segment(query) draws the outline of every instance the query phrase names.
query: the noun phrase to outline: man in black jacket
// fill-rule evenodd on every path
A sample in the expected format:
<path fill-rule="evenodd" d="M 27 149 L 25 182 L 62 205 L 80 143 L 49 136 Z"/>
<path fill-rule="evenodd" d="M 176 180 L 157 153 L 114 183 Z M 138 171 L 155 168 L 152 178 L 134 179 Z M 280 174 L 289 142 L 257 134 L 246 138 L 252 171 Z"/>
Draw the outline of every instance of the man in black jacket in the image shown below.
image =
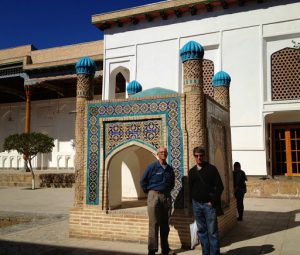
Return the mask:
<path fill-rule="evenodd" d="M 196 147 L 193 151 L 196 163 L 194 167 L 190 169 L 188 176 L 189 176 L 189 182 L 190 194 L 194 216 L 197 223 L 198 231 L 198 235 L 201 242 L 202 250 L 202 255 L 219 255 L 220 251 L 218 227 L 217 219 L 216 206 L 219 201 L 224 188 L 222 181 L 217 168 L 204 160 L 205 154 L 205 149 L 201 147 Z"/>

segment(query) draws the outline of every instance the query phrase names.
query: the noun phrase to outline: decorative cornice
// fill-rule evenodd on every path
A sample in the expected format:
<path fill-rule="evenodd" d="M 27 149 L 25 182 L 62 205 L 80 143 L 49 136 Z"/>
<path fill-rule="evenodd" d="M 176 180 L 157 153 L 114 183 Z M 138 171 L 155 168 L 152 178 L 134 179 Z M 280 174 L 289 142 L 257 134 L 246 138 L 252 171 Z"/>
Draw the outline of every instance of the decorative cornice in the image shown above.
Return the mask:
<path fill-rule="evenodd" d="M 196 15 L 200 15 L 206 12 L 211 12 L 217 9 L 221 8 L 225 10 L 235 5 L 242 7 L 248 2 L 255 2 L 260 3 L 265 0 L 174 0 L 172 1 L 166 1 L 137 7 L 108 13 L 93 15 L 92 18 L 92 23 L 102 31 L 116 26 L 121 27 L 125 24 L 129 24 L 136 25 L 142 21 L 146 21 L 150 22 L 157 18 L 161 18 L 163 20 L 167 20 L 171 16 L 175 16 L 180 19 L 184 14 Z"/>

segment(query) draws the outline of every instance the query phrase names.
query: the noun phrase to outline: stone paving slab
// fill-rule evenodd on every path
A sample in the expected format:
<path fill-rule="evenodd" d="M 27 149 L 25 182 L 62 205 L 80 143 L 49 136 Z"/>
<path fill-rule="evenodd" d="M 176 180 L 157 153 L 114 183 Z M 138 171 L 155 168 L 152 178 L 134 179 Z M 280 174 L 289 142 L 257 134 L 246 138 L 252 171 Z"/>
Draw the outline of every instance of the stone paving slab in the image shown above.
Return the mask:
<path fill-rule="evenodd" d="M 73 189 L 42 189 L 30 192 L 19 188 L 11 188 L 7 189 L 0 189 L 0 215 L 21 215 L 35 218 L 39 216 L 45 217 L 41 220 L 37 219 L 30 223 L 26 223 L 22 224 L 12 231 L 0 229 L 0 254 L 13 255 L 15 254 L 22 255 L 32 254 L 37 255 L 75 255 L 80 254 L 84 255 L 147 254 L 147 245 L 145 244 L 106 241 L 87 239 L 69 238 L 68 233 L 68 210 L 72 207 L 74 194 Z M 245 220 L 241 222 L 221 240 L 221 252 L 225 255 L 258 255 L 262 254 L 279 255 L 300 255 L 300 200 L 294 199 L 279 199 L 245 198 Z M 172 247 L 178 254 L 187 255 L 197 255 L 201 254 L 200 246 L 194 250 L 182 251 L 176 247 Z"/>

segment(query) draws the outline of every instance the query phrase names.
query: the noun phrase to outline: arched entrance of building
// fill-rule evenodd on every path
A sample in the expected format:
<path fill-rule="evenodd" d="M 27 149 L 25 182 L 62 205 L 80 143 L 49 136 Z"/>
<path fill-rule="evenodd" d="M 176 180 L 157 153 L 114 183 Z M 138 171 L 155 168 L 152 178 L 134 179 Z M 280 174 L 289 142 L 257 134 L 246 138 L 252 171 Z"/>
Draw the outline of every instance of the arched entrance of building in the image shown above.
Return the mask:
<path fill-rule="evenodd" d="M 108 197 L 108 209 L 128 208 L 133 207 L 142 206 L 146 205 L 146 196 L 140 186 L 140 180 L 144 172 L 149 164 L 156 160 L 155 151 L 151 151 L 145 148 L 138 145 L 131 145 L 117 152 L 110 158 L 107 169 L 108 169 L 108 188 L 107 190 L 108 194 L 107 199 Z"/>

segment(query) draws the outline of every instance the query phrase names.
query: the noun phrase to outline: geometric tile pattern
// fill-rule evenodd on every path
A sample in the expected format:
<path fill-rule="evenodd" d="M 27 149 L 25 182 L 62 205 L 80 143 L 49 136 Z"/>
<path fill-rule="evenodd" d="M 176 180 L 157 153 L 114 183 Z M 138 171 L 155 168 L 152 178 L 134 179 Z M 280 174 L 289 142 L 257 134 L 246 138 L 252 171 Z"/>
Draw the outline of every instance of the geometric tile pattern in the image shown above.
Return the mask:
<path fill-rule="evenodd" d="M 181 124 L 181 110 L 180 97 L 167 97 L 161 98 L 127 101 L 120 101 L 92 103 L 88 104 L 87 113 L 87 174 L 86 179 L 87 183 L 86 198 L 86 204 L 94 205 L 98 205 L 100 200 L 99 195 L 100 175 L 100 151 L 103 151 L 104 159 L 121 143 L 131 142 L 135 134 L 142 142 L 153 148 L 163 143 L 162 139 L 166 139 L 169 154 L 168 157 L 168 163 L 174 168 L 175 174 L 175 187 L 172 195 L 174 200 L 181 189 L 182 185 L 181 181 L 183 174 L 184 167 L 183 150 L 183 134 Z M 153 116 L 157 116 L 160 120 L 162 115 L 165 119 L 166 127 L 163 127 L 158 121 L 153 121 Z M 108 121 L 105 123 L 105 118 L 118 118 L 124 118 L 124 120 L 114 124 Z M 162 128 L 165 130 L 165 138 L 162 137 Z M 100 143 L 105 144 L 104 148 L 100 148 Z M 101 120 L 104 124 L 104 127 L 101 126 Z M 127 134 L 121 134 L 124 130 Z M 140 127 L 140 131 L 136 132 Z M 129 120 L 132 116 L 132 121 Z"/>
<path fill-rule="evenodd" d="M 109 155 L 111 151 L 120 145 L 132 140 L 137 140 L 142 141 L 145 143 L 151 144 L 154 148 L 158 148 L 161 143 L 163 139 L 162 134 L 162 120 L 152 120 L 133 121 L 111 122 L 106 122 L 104 125 L 104 131 L 106 139 L 105 140 L 105 158 Z"/>
<path fill-rule="evenodd" d="M 295 49 L 291 48 L 285 48 L 272 54 L 271 59 L 271 73 L 272 95 L 272 100 L 295 100 L 300 99 L 300 50 Z"/>

